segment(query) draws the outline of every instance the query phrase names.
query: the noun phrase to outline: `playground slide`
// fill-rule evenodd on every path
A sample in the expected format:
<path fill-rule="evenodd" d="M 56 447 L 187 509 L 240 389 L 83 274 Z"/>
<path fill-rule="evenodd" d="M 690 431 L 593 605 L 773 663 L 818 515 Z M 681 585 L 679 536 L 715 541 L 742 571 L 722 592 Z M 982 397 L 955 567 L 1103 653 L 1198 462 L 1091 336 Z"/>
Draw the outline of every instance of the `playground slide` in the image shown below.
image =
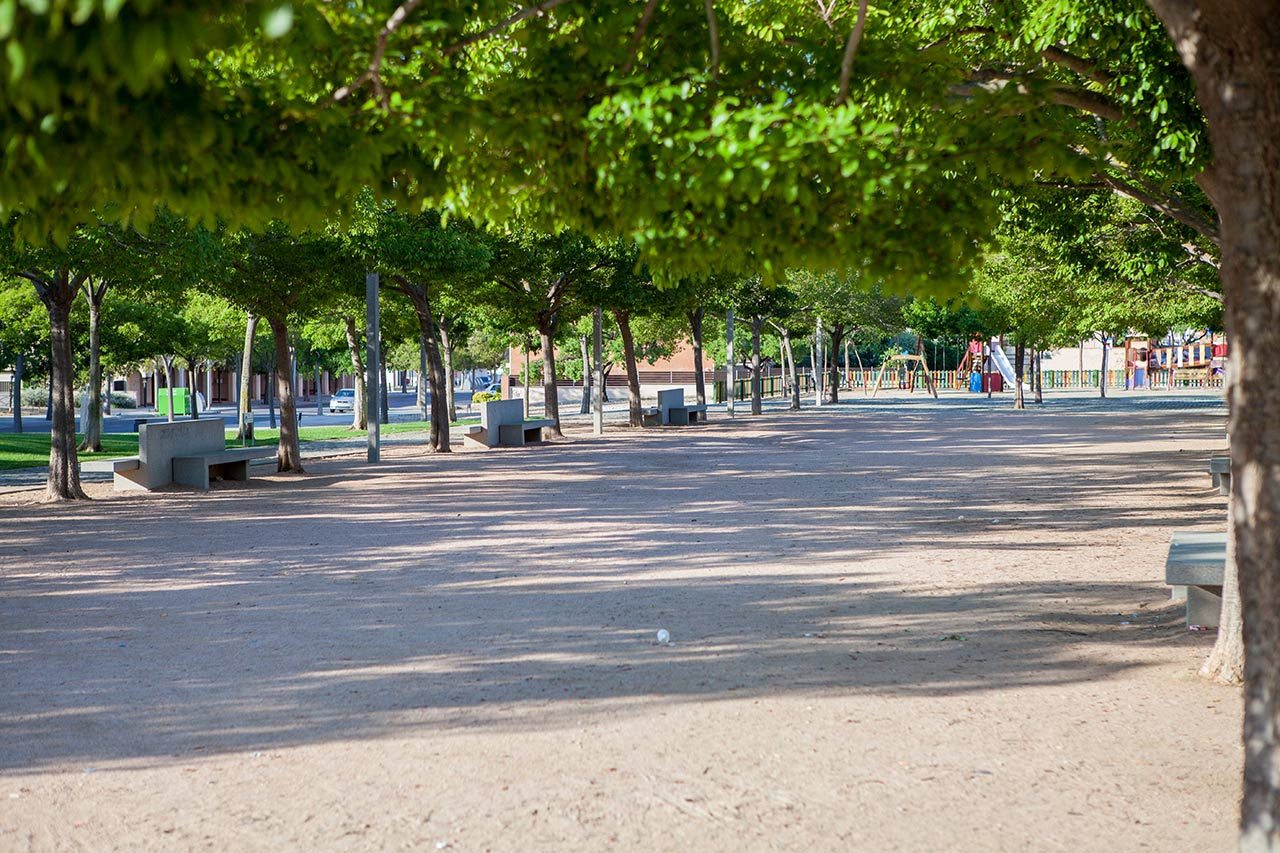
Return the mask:
<path fill-rule="evenodd" d="M 992 359 L 1003 378 L 1005 383 L 1012 386 L 1016 380 L 1015 371 L 1005 352 L 998 342 L 993 340 L 990 345 L 990 350 Z M 1030 385 L 1024 381 L 1023 385 L 1024 389 L 1029 389 Z"/>

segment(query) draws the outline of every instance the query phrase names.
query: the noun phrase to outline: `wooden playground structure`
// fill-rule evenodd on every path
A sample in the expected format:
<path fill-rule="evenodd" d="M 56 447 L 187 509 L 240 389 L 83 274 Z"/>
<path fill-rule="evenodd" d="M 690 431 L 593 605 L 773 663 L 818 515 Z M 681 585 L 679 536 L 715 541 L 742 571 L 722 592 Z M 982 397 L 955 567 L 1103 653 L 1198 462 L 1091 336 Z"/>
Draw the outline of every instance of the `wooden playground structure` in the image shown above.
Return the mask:
<path fill-rule="evenodd" d="M 1206 338 L 1192 343 L 1168 346 L 1154 346 L 1145 336 L 1125 339 L 1125 387 L 1134 388 L 1159 386 L 1172 387 L 1179 383 L 1210 387 L 1224 374 L 1227 357 L 1227 341 L 1223 336 L 1210 332 Z"/>
<path fill-rule="evenodd" d="M 924 356 L 920 351 L 914 354 L 903 353 L 889 356 L 881 366 L 877 374 L 875 383 L 870 396 L 875 397 L 881 387 L 885 371 L 894 364 L 894 372 L 898 373 L 903 365 L 914 365 L 906 368 L 906 387 L 909 392 L 913 392 L 915 385 L 915 376 L 918 371 L 923 374 L 925 385 L 934 397 L 938 397 L 937 388 Z"/>

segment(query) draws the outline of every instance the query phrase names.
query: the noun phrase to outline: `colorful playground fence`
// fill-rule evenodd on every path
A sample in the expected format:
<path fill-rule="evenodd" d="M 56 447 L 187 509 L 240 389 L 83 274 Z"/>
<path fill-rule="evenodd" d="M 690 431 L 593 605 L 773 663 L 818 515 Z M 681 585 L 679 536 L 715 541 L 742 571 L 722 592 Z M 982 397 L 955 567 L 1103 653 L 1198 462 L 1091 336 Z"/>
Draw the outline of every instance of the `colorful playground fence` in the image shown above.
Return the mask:
<path fill-rule="evenodd" d="M 1209 376 L 1204 369 L 1186 369 L 1171 371 L 1159 371 L 1152 378 L 1152 388 L 1222 388 L 1222 375 Z M 1044 390 L 1076 390 L 1097 389 L 1102 379 L 1102 370 L 1043 370 L 1042 374 Z M 926 391 L 923 375 L 917 371 L 887 370 L 881 384 L 881 389 L 914 390 Z M 878 369 L 840 371 L 842 390 L 874 388 Z M 970 374 L 966 371 L 931 371 L 935 382 L 940 390 L 968 391 Z M 785 374 L 778 373 L 761 377 L 763 397 L 786 396 L 790 389 Z M 1127 388 L 1126 371 L 1119 369 L 1106 371 L 1107 387 L 1113 389 Z M 751 392 L 749 378 L 735 380 L 735 400 L 749 400 Z M 714 381 L 714 403 L 726 402 L 725 380 Z M 812 394 L 814 389 L 812 374 L 805 373 L 800 376 L 801 394 Z"/>

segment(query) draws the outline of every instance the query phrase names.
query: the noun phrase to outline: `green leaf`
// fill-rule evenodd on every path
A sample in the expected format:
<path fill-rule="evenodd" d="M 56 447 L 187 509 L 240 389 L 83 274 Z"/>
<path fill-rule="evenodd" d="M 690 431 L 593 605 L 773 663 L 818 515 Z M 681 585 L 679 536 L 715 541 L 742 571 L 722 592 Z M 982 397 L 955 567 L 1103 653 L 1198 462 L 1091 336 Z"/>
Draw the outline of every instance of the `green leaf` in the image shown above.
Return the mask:
<path fill-rule="evenodd" d="M 9 79 L 11 83 L 16 83 L 21 80 L 26 69 L 26 57 L 24 49 L 20 42 L 12 40 L 6 43 L 5 52 L 10 68 Z"/>
<path fill-rule="evenodd" d="M 7 39 L 12 33 L 15 19 L 17 4 L 17 0 L 0 0 L 0 39 Z"/>

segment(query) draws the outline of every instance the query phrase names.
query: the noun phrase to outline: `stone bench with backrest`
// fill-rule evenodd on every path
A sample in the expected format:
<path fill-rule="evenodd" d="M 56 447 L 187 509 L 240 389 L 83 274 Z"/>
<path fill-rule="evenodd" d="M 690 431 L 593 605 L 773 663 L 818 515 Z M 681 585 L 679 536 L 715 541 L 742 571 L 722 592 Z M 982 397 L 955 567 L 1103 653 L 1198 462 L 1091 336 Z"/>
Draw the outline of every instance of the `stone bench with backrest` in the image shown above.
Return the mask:
<path fill-rule="evenodd" d="M 139 430 L 139 452 L 137 456 L 84 462 L 80 467 L 85 471 L 113 472 L 114 488 L 118 491 L 135 490 L 149 491 L 175 483 L 208 489 L 211 477 L 248 480 L 250 459 L 275 456 L 278 450 L 273 446 L 225 449 L 225 423 L 220 417 L 206 419 L 143 424 Z"/>
<path fill-rule="evenodd" d="M 208 491 L 212 479 L 247 481 L 250 477 L 250 466 L 253 459 L 276 457 L 278 452 L 275 446 L 228 448 L 220 450 L 173 457 L 173 482 Z"/>
<path fill-rule="evenodd" d="M 676 388 L 657 391 L 657 410 L 651 409 L 647 412 L 656 412 L 656 420 L 658 425 L 666 426 L 671 425 L 689 425 L 700 421 L 705 421 L 707 406 L 703 405 L 686 405 L 684 401 L 684 388 Z M 647 419 L 652 420 L 654 415 L 649 415 Z"/>
<path fill-rule="evenodd" d="M 480 407 L 481 424 L 464 427 L 463 440 L 488 448 L 503 446 L 510 447 L 519 447 L 544 441 L 542 429 L 554 426 L 555 421 L 550 419 L 524 419 L 524 404 L 522 400 L 513 399 L 481 402 Z"/>
<path fill-rule="evenodd" d="M 1166 563 L 1166 583 L 1173 586 L 1173 599 L 1186 599 L 1186 621 L 1188 626 L 1195 625 L 1214 627 L 1218 625 L 1222 601 L 1222 590 L 1226 559 L 1226 533 L 1181 531 L 1173 534 Z"/>
<path fill-rule="evenodd" d="M 1231 465 L 1229 456 L 1213 456 L 1209 461 L 1209 470 L 1213 486 L 1218 488 L 1220 495 L 1229 495 L 1231 483 Z"/>

